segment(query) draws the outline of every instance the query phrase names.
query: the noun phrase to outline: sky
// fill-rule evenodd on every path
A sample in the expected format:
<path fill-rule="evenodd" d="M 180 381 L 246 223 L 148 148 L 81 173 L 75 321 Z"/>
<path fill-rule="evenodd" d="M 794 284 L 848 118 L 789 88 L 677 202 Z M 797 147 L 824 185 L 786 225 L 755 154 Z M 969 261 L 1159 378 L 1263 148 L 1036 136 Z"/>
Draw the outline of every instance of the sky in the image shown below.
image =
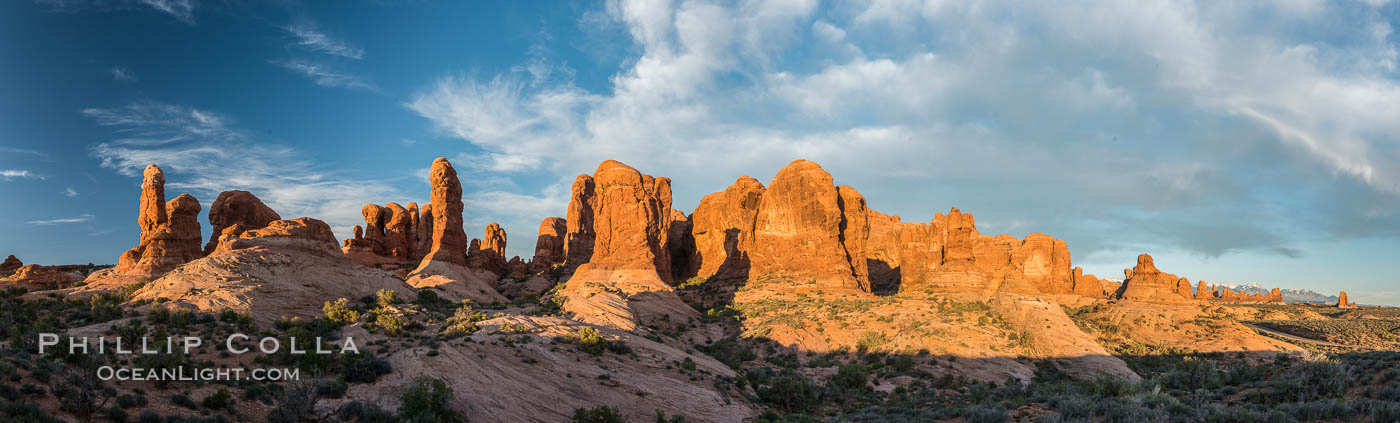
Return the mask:
<path fill-rule="evenodd" d="M 250 190 L 286 218 L 308 216 L 328 221 L 341 239 L 349 237 L 363 203 L 427 203 L 427 169 L 436 156 L 451 158 L 463 181 L 468 236 L 479 237 L 486 223 L 500 222 L 509 235 L 508 254 L 530 257 L 540 219 L 565 214 L 571 180 L 611 158 L 673 181 L 674 207 L 691 212 L 703 195 L 722 190 L 743 174 L 766 182 L 794 158 L 810 159 L 864 194 L 871 209 L 921 222 L 954 206 L 974 214 L 982 234 L 1043 232 L 1067 241 L 1075 264 L 1098 276 L 1119 277 L 1139 253 L 1152 253 L 1159 268 L 1191 279 L 1309 289 L 1328 294 L 1344 289 L 1360 303 L 1400 305 L 1400 72 L 1400 1 L 1123 1 L 965 2 L 894 0 L 826 2 L 802 0 L 746 1 L 468 2 L 382 1 L 360 3 L 222 0 L 43 0 L 0 2 L 0 191 L 0 254 L 14 254 L 29 264 L 110 263 L 138 241 L 137 210 L 141 169 L 154 162 L 166 171 L 168 199 L 187 191 L 207 207 L 224 189 Z"/>

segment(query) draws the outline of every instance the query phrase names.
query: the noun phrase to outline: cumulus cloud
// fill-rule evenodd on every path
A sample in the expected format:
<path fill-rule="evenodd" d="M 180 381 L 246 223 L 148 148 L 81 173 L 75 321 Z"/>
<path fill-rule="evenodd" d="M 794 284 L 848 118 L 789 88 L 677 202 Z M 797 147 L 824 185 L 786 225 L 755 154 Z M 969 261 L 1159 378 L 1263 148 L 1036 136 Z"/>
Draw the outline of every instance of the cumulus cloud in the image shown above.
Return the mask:
<path fill-rule="evenodd" d="M 1366 227 L 1400 227 L 1400 118 L 1400 84 L 1394 76 L 1397 50 L 1387 18 L 1360 4 L 1312 3 L 1302 9 L 1287 4 L 1177 3 L 972 4 L 898 1 L 847 4 L 820 11 L 809 1 L 744 3 L 731 7 L 702 2 L 610 1 L 603 12 L 636 47 L 603 90 L 586 90 L 567 80 L 540 83 L 537 51 L 517 71 L 497 75 L 445 74 L 404 103 L 444 134 L 465 140 L 481 150 L 469 157 L 474 170 L 507 174 L 544 170 L 565 181 L 607 158 L 674 178 L 677 207 L 687 208 L 746 172 L 765 180 L 795 157 L 819 161 L 842 183 L 862 189 L 873 208 L 921 221 L 952 205 L 977 213 L 985 233 L 1040 230 L 1067 239 L 1078 257 L 1120 262 L 1127 251 L 1177 250 L 1209 257 L 1248 251 L 1289 256 L 1305 254 L 1292 244 L 1309 239 L 1386 233 L 1346 230 L 1361 218 Z"/>
<path fill-rule="evenodd" d="M 386 182 L 351 178 L 314 163 L 293 148 L 257 140 L 234 126 L 232 118 L 214 112 L 183 106 L 147 101 L 114 108 L 93 108 L 82 111 L 98 123 L 113 129 L 114 139 L 94 146 L 91 151 L 105 167 L 127 176 L 138 177 L 146 165 L 156 163 L 167 172 L 167 192 L 189 191 L 195 196 L 212 200 L 221 191 L 236 189 L 251 191 L 286 218 L 308 216 L 326 221 L 338 233 L 348 238 L 351 226 L 363 222 L 358 210 L 363 204 L 381 202 L 386 198 L 396 198 L 397 191 Z"/>
<path fill-rule="evenodd" d="M 50 220 L 38 220 L 25 222 L 31 225 L 47 226 L 65 224 L 91 222 L 96 217 L 91 214 L 83 214 L 76 217 L 52 219 Z"/>

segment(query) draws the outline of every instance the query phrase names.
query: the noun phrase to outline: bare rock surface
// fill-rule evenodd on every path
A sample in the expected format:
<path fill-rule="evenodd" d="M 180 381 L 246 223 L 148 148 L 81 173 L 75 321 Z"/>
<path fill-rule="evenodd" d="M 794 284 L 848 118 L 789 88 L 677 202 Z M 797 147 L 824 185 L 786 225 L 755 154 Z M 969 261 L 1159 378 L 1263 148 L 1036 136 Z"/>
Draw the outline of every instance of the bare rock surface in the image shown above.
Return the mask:
<path fill-rule="evenodd" d="M 266 226 L 269 222 L 281 219 L 280 215 L 248 191 L 235 190 L 221 192 L 210 207 L 208 213 L 208 218 L 211 228 L 211 235 L 203 250 L 206 255 L 213 252 L 224 229 L 239 223 L 246 228 L 254 229 Z"/>
<path fill-rule="evenodd" d="M 3 262 L 0 262 L 0 277 L 7 276 L 13 273 L 21 267 L 24 266 L 23 262 L 13 255 L 9 255 Z"/>
<path fill-rule="evenodd" d="M 202 256 L 200 225 L 197 216 L 201 208 L 197 200 L 185 193 L 167 203 L 164 199 L 165 175 L 159 167 L 153 164 L 144 170 L 138 222 L 141 229 L 141 237 L 139 245 L 127 251 L 120 256 L 113 273 L 138 277 L 154 277 L 165 273 L 184 263 Z"/>
<path fill-rule="evenodd" d="M 567 231 L 567 223 L 564 218 L 554 217 L 549 217 L 542 220 L 539 228 L 534 255 L 530 262 L 531 272 L 539 272 L 549 269 L 552 265 L 563 262 L 564 256 L 564 243 Z"/>

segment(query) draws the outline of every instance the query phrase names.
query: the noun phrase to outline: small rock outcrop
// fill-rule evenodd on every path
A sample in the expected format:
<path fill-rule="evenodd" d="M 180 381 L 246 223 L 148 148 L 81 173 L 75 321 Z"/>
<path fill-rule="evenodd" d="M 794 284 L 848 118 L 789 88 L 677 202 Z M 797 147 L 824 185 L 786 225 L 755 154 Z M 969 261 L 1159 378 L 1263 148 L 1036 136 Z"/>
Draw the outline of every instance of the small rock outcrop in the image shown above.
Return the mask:
<path fill-rule="evenodd" d="M 141 228 L 141 240 L 139 245 L 123 253 L 114 269 L 115 274 L 151 277 L 166 273 L 180 265 L 203 256 L 202 239 L 198 217 L 201 207 L 194 197 L 184 193 L 168 202 L 164 202 L 164 190 L 165 178 L 162 170 L 152 163 L 144 171 L 138 223 Z"/>
<path fill-rule="evenodd" d="M 7 276 L 14 273 L 16 270 L 25 265 L 18 258 L 13 255 L 9 255 L 3 262 L 0 262 L 0 277 Z"/>
<path fill-rule="evenodd" d="M 205 245 L 203 251 L 206 256 L 214 250 L 224 229 L 237 224 L 251 229 L 265 227 L 269 222 L 282 219 L 277 212 L 267 206 L 259 199 L 248 191 L 233 190 L 220 193 L 209 209 L 208 218 L 211 228 L 210 240 Z"/>
<path fill-rule="evenodd" d="M 534 255 L 530 262 L 530 272 L 540 272 L 550 269 L 554 264 L 562 263 L 564 256 L 564 244 L 567 231 L 567 224 L 564 218 L 554 217 L 549 217 L 542 220 L 539 229 Z"/>
<path fill-rule="evenodd" d="M 56 267 L 32 264 L 21 266 L 9 275 L 4 277 L 0 277 L 0 289 L 6 289 L 12 287 L 21 287 L 31 291 L 37 291 L 64 288 L 82 279 L 78 275 L 64 271 Z"/>

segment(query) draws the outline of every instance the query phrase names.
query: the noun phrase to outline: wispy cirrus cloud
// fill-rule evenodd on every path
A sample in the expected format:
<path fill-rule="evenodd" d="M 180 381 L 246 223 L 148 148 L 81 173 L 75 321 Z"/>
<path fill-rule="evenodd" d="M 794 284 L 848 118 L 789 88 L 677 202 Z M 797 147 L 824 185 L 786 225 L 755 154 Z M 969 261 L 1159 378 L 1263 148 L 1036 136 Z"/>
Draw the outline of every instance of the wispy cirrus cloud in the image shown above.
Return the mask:
<path fill-rule="evenodd" d="M 274 60 L 270 63 L 302 75 L 309 78 L 318 85 L 325 87 L 357 89 L 369 91 L 378 91 L 375 86 L 358 76 L 338 71 L 325 64 L 304 60 Z"/>
<path fill-rule="evenodd" d="M 362 59 L 364 55 L 364 50 L 332 37 L 319 30 L 316 25 L 308 22 L 304 22 L 283 27 L 287 32 L 295 38 L 293 45 L 313 53 L 318 53 L 356 60 Z"/>
<path fill-rule="evenodd" d="M 24 169 L 5 169 L 0 171 L 0 178 L 8 181 L 16 179 L 45 179 L 42 175 L 35 174 L 28 170 Z"/>
<path fill-rule="evenodd" d="M 296 149 L 255 139 L 252 135 L 236 127 L 232 118 L 219 113 L 185 106 L 148 101 L 142 101 L 119 107 L 85 109 L 82 114 L 113 130 L 113 139 L 93 146 L 91 150 L 104 167 L 130 177 L 138 177 L 147 164 L 159 164 L 167 173 L 167 192 L 186 189 L 199 198 L 211 199 L 221 192 L 232 189 L 249 190 L 286 218 L 306 216 L 324 220 L 339 234 L 348 235 L 352 226 L 364 222 L 359 210 L 363 204 L 383 202 L 385 198 L 399 198 L 397 191 L 387 183 L 375 180 L 355 179 L 313 162 Z"/>
<path fill-rule="evenodd" d="M 171 16 L 183 23 L 191 26 L 196 25 L 195 10 L 199 5 L 199 0 L 35 0 L 40 4 L 53 11 L 70 13 L 90 10 L 101 11 L 139 9 L 151 9 Z"/>
<path fill-rule="evenodd" d="M 139 0 L 139 2 L 161 12 L 168 14 L 189 25 L 195 25 L 194 11 L 197 5 L 196 0 Z"/>
<path fill-rule="evenodd" d="M 79 196 L 80 194 L 75 190 L 71 187 L 66 187 L 63 193 L 63 195 L 64 195 L 71 198 L 75 198 Z"/>
<path fill-rule="evenodd" d="M 114 66 L 108 70 L 108 74 L 116 81 L 129 82 L 136 82 L 140 80 L 134 72 L 127 68 L 122 66 Z"/>
<path fill-rule="evenodd" d="M 39 220 L 29 221 L 25 223 L 32 225 L 45 226 L 90 222 L 96 217 L 93 214 L 83 214 L 76 217 L 52 219 L 48 220 Z"/>

